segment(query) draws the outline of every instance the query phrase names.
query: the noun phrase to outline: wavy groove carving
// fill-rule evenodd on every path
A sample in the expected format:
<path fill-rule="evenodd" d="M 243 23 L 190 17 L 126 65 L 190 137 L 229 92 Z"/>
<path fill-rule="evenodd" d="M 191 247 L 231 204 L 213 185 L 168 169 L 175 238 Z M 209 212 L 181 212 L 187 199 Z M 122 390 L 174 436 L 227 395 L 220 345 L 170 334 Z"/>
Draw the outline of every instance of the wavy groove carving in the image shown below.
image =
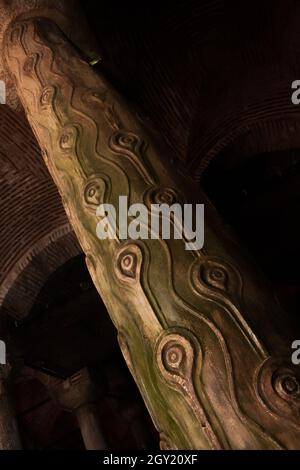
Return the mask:
<path fill-rule="evenodd" d="M 172 333 L 168 334 L 166 333 L 158 343 L 156 357 L 159 369 L 162 375 L 169 384 L 177 389 L 184 395 L 204 432 L 208 437 L 213 449 L 221 449 L 222 447 L 208 420 L 204 410 L 201 406 L 197 397 L 194 385 L 193 371 L 195 359 L 194 348 L 190 341 L 185 337 L 181 335 Z"/>
<path fill-rule="evenodd" d="M 252 329 L 245 319 L 242 313 L 242 290 L 243 284 L 241 276 L 235 268 L 230 264 L 219 259 L 211 258 L 206 256 L 196 262 L 192 270 L 192 283 L 197 292 L 206 298 L 214 300 L 221 307 L 225 305 L 228 309 L 228 313 L 234 317 L 243 333 L 263 359 L 269 356 L 264 346 L 256 336 Z"/>
<path fill-rule="evenodd" d="M 112 150 L 117 154 L 128 157 L 133 163 L 137 168 L 141 174 L 144 178 L 146 183 L 150 184 L 154 184 L 154 180 L 150 173 L 146 168 L 141 162 L 143 160 L 142 156 L 146 149 L 146 143 L 137 135 L 131 132 L 122 131 L 118 131 L 110 137 L 109 145 Z"/>

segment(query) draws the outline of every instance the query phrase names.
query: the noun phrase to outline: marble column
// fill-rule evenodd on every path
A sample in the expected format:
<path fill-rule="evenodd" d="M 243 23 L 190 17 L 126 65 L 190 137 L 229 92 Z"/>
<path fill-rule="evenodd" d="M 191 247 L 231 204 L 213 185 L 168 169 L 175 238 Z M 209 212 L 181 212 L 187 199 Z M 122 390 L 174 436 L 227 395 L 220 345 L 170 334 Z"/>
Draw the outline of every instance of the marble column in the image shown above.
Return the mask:
<path fill-rule="evenodd" d="M 218 217 L 214 209 L 190 176 L 178 174 L 167 151 L 157 136 L 104 77 L 92 69 L 53 21 L 28 15 L 26 19 L 15 20 L 7 29 L 4 40 L 4 57 L 30 124 L 40 145 L 44 160 L 60 192 L 65 209 L 85 253 L 88 269 L 117 329 L 120 347 L 161 437 L 161 447 L 176 449 L 298 449 L 300 444 L 299 400 L 300 396 L 299 373 L 290 362 L 290 347 L 293 334 L 288 327 L 288 319 L 281 310 L 268 284 Z M 107 202 L 118 208 L 120 195 L 129 197 L 129 204 L 143 203 L 148 212 L 154 204 L 165 204 L 170 208 L 174 203 L 205 203 L 205 244 L 202 250 L 187 251 L 185 239 L 125 240 L 118 226 L 115 238 L 99 240 L 96 230 L 99 222 L 98 205 Z"/>
<path fill-rule="evenodd" d="M 85 404 L 76 409 L 76 414 L 81 431 L 82 436 L 87 450 L 103 450 L 107 449 L 107 445 L 99 422 L 98 411 L 97 406 L 94 404 L 88 403 L 90 404 Z"/>
<path fill-rule="evenodd" d="M 106 450 L 106 444 L 98 414 L 96 402 L 96 394 L 94 386 L 89 374 L 88 370 L 84 368 L 72 376 L 65 380 L 61 380 L 38 372 L 36 376 L 47 388 L 51 396 L 55 401 L 59 407 L 76 415 L 84 443 L 87 450 Z"/>
<path fill-rule="evenodd" d="M 11 368 L 9 364 L 5 365 L 0 365 L 0 450 L 19 450 L 22 448 L 21 443 L 19 432 L 18 425 L 10 391 L 10 380 Z"/>

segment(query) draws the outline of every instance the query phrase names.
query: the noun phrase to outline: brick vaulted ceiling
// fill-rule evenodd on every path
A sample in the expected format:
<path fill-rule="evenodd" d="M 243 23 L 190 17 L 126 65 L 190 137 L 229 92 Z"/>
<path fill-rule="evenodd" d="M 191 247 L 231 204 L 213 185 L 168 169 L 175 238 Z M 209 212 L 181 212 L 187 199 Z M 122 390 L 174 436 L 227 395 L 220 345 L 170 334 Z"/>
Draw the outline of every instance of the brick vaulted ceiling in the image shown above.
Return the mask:
<path fill-rule="evenodd" d="M 299 112 L 290 99 L 292 81 L 300 78 L 300 32 L 297 20 L 300 14 L 300 2 L 293 0 L 231 0 L 193 0 L 129 2 L 105 0 L 96 2 L 86 0 L 80 3 L 97 40 L 102 59 L 94 68 L 105 74 L 120 92 L 124 94 L 141 113 L 149 119 L 171 149 L 173 164 L 199 179 L 208 162 L 235 140 L 244 138 L 250 148 L 262 147 L 261 152 L 275 151 L 278 145 L 299 147 Z M 46 279 L 57 267 L 80 252 L 79 248 L 63 210 L 58 193 L 43 164 L 37 144 L 23 115 L 1 104 L 0 112 L 0 306 L 15 318 L 25 315 Z"/>
<path fill-rule="evenodd" d="M 51 273 L 63 263 L 80 252 L 79 248 L 63 209 L 58 192 L 47 172 L 41 157 L 38 145 L 23 115 L 17 114 L 6 106 L 0 105 L 0 212 L 1 216 L 0 235 L 0 302 L 2 309 L 17 319 L 26 314 L 29 310 L 38 292 Z"/>
<path fill-rule="evenodd" d="M 126 2 L 104 0 L 103 2 L 82 2 L 97 38 L 102 57 L 99 67 L 123 93 L 127 95 L 150 119 L 172 149 L 173 161 L 199 179 L 208 162 L 238 136 L 246 135 L 254 127 L 260 127 L 264 139 L 273 140 L 273 133 L 278 134 L 278 125 L 264 125 L 281 119 L 285 120 L 298 119 L 299 111 L 291 102 L 291 82 L 300 77 L 300 63 L 299 59 L 300 33 L 299 27 L 300 3 L 296 0 L 193 0 Z"/>

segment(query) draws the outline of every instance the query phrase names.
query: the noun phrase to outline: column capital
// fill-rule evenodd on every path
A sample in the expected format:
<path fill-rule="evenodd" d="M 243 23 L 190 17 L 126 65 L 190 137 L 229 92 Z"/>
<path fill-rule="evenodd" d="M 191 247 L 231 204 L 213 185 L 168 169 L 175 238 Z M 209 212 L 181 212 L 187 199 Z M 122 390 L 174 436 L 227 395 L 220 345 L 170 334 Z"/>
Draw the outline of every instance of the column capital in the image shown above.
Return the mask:
<path fill-rule="evenodd" d="M 80 407 L 90 403 L 94 403 L 96 399 L 96 395 L 95 388 L 87 368 L 83 368 L 70 377 L 64 380 L 47 375 L 38 373 L 37 376 L 40 380 L 47 388 L 52 399 L 63 409 L 67 411 L 73 412 L 80 408 Z"/>
<path fill-rule="evenodd" d="M 2 56 L 3 44 L 3 40 L 5 33 L 11 22 L 17 19 L 26 19 L 38 17 L 43 17 L 52 20 L 63 32 L 66 36 L 88 59 L 93 60 L 96 58 L 100 59 L 100 53 L 95 39 L 91 33 L 84 15 L 80 7 L 78 0 L 12 0 L 9 2 L 0 1 L 0 50 Z M 0 61 L 0 80 L 4 81 L 6 86 L 6 103 L 12 108 L 18 111 L 21 109 L 20 102 L 11 75 L 5 65 L 5 61 Z"/>
<path fill-rule="evenodd" d="M 98 417 L 96 401 L 96 391 L 87 368 L 85 367 L 70 377 L 64 380 L 58 379 L 42 373 L 37 373 L 36 376 L 47 388 L 51 397 L 59 407 L 67 411 L 72 412 L 76 415 L 84 443 L 87 450 L 97 450 L 106 449 L 106 444 Z"/>

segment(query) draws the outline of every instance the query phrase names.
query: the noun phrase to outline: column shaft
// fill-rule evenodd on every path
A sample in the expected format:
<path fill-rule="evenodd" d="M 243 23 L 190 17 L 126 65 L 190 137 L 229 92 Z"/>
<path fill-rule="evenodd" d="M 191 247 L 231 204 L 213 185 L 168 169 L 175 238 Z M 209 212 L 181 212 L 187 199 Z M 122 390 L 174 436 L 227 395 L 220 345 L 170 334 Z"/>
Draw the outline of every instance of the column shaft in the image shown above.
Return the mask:
<path fill-rule="evenodd" d="M 179 176 L 170 164 L 170 158 L 153 134 L 106 80 L 85 63 L 57 27 L 47 19 L 30 19 L 13 23 L 6 33 L 5 55 L 29 121 L 40 144 L 46 164 L 61 194 L 64 206 L 85 253 L 88 269 L 118 331 L 119 342 L 126 361 L 138 385 L 161 437 L 161 447 L 166 448 L 195 449 L 259 449 L 300 448 L 299 411 L 299 381 L 290 363 L 283 359 L 289 353 L 290 338 L 285 336 L 286 320 L 265 281 L 246 258 L 238 245 L 221 223 L 205 198 L 189 179 Z M 128 196 L 129 204 L 144 203 L 149 209 L 152 203 L 206 203 L 205 248 L 200 251 L 186 251 L 185 240 L 123 240 L 120 234 L 114 239 L 99 240 L 95 232 L 99 219 L 95 212 L 100 203 L 109 203 L 118 208 L 118 195 Z"/>
<path fill-rule="evenodd" d="M 21 443 L 17 421 L 14 409 L 11 401 L 11 397 L 9 391 L 8 384 L 3 379 L 2 382 L 0 376 L 0 450 L 19 450 L 22 448 Z"/>
<path fill-rule="evenodd" d="M 85 446 L 87 450 L 103 450 L 107 449 L 106 442 L 101 429 L 99 419 L 97 415 L 98 411 L 96 405 L 91 404 L 87 404 L 80 407 L 76 410 L 76 414 Z"/>

